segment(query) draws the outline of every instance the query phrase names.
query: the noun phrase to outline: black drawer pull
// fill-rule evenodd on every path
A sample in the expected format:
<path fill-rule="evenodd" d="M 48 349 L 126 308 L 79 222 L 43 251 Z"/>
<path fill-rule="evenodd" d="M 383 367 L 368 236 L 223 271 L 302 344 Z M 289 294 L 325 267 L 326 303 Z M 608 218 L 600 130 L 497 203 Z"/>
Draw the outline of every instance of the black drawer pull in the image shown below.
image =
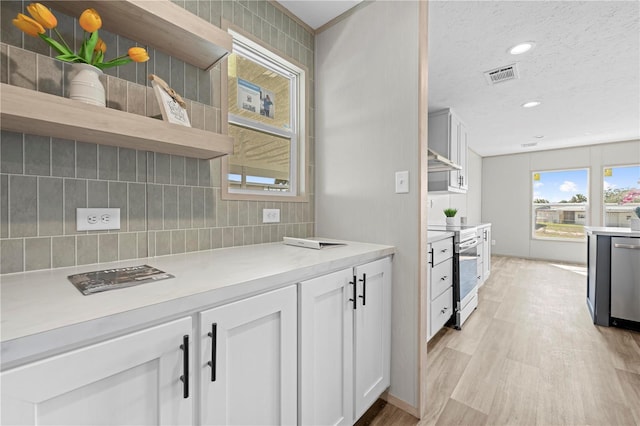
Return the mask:
<path fill-rule="evenodd" d="M 216 382 L 216 369 L 217 347 L 217 323 L 212 323 L 211 328 L 211 332 L 208 333 L 208 336 L 212 339 L 211 346 L 211 360 L 206 363 L 211 367 L 211 382 Z"/>
<path fill-rule="evenodd" d="M 183 374 L 180 378 L 184 385 L 183 388 L 183 398 L 189 398 L 189 335 L 183 335 L 183 344 L 179 347 L 184 351 L 183 358 Z"/>
<path fill-rule="evenodd" d="M 357 309 L 357 298 L 356 296 L 357 292 L 356 287 L 357 279 L 355 275 L 353 277 L 353 281 L 350 281 L 349 284 L 353 285 L 353 298 L 350 298 L 349 301 L 351 301 L 353 304 L 353 308 L 354 310 Z"/>
<path fill-rule="evenodd" d="M 363 273 L 363 278 L 360 280 L 363 284 L 363 292 L 361 296 L 358 297 L 362 298 L 362 305 L 365 306 L 366 304 L 366 273 Z"/>
<path fill-rule="evenodd" d="M 445 275 L 446 276 L 441 277 L 441 281 L 444 281 L 449 277 Z"/>

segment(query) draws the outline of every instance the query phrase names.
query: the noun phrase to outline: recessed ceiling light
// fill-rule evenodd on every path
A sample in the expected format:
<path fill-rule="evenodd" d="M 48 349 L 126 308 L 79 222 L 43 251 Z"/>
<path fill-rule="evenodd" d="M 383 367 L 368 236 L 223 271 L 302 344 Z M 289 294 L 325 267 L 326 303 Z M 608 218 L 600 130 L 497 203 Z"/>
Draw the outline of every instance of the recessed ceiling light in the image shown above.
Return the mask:
<path fill-rule="evenodd" d="M 530 50 L 535 46 L 534 42 L 528 41 L 530 42 L 526 42 L 518 44 L 512 47 L 508 50 L 509 53 L 513 55 L 517 55 L 522 54 Z"/>
<path fill-rule="evenodd" d="M 524 148 L 528 148 L 537 146 L 538 143 L 536 142 L 532 142 L 530 143 L 525 143 L 521 144 L 521 147 Z"/>
<path fill-rule="evenodd" d="M 545 138 L 544 137 L 544 135 L 534 135 L 534 138 L 539 139 Z"/>
<path fill-rule="evenodd" d="M 539 101 L 530 101 L 520 105 L 525 108 L 530 108 L 535 107 L 541 104 L 541 102 Z"/>

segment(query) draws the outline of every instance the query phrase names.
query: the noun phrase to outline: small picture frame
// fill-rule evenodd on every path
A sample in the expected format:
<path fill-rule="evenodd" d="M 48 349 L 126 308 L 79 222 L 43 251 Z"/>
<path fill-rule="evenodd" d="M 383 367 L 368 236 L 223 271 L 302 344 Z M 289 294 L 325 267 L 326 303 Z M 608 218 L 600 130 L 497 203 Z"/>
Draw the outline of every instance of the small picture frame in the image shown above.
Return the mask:
<path fill-rule="evenodd" d="M 186 109 L 172 96 L 168 93 L 164 86 L 173 92 L 166 84 L 165 82 L 156 77 L 150 81 L 160 107 L 163 120 L 172 123 L 182 125 L 187 127 L 191 127 L 190 121 Z M 182 100 L 178 95 L 178 100 L 182 101 Z"/>

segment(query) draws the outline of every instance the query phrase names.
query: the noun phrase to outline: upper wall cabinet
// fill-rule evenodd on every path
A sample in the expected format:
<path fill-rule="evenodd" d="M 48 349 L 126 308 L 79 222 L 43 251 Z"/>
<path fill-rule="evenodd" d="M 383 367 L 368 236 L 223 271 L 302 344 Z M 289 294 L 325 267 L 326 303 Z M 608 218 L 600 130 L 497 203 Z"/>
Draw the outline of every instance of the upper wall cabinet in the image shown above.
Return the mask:
<path fill-rule="evenodd" d="M 53 8 L 74 17 L 78 17 L 88 6 L 96 9 L 102 18 L 104 29 L 129 38 L 139 43 L 153 47 L 195 66 L 207 70 L 211 68 L 232 50 L 232 37 L 226 32 L 168 0 L 91 0 L 77 1 L 54 0 L 43 2 Z"/>
<path fill-rule="evenodd" d="M 465 125 L 451 109 L 446 109 L 429 114 L 428 133 L 428 148 L 446 157 L 452 162 L 460 166 L 462 169 L 430 173 L 429 175 L 428 192 L 443 192 L 466 193 L 468 187 L 467 158 L 468 135 Z"/>

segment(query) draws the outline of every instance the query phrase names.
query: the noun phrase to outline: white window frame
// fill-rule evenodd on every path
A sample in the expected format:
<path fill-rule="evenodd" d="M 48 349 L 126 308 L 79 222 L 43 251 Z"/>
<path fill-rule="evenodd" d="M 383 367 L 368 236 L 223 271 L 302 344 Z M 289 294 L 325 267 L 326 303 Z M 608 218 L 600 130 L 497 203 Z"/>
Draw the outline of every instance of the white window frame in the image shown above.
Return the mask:
<path fill-rule="evenodd" d="M 535 170 L 531 171 L 530 186 L 530 195 L 529 199 L 530 207 L 530 236 L 531 240 L 540 241 L 568 242 L 583 243 L 586 241 L 586 235 L 582 238 L 541 237 L 536 235 L 536 206 L 539 206 L 540 204 L 533 203 L 534 197 L 534 175 L 537 173 L 543 173 L 558 172 L 580 170 L 586 170 L 587 174 L 586 191 L 587 203 L 584 204 L 585 208 L 584 212 L 585 216 L 585 222 L 584 226 L 590 226 L 591 214 L 590 210 L 592 197 L 590 193 L 591 189 L 590 181 L 591 177 L 591 171 L 589 167 L 574 167 L 572 168 L 561 168 L 545 170 Z M 548 203 L 548 205 L 566 205 L 570 203 Z"/>
<path fill-rule="evenodd" d="M 604 190 L 605 170 L 610 169 L 630 167 L 640 167 L 640 163 L 632 163 L 630 164 L 626 164 L 608 165 L 602 167 L 602 173 L 601 177 L 602 177 L 600 184 L 600 195 L 601 211 L 602 217 L 601 222 L 603 227 L 610 226 L 606 224 L 606 207 L 604 199 L 604 195 L 605 189 Z M 632 211 L 631 217 L 634 218 L 634 214 Z M 616 225 L 612 227 L 617 227 Z"/>
<path fill-rule="evenodd" d="M 222 164 L 221 194 L 223 199 L 266 200 L 299 201 L 308 201 L 307 195 L 305 170 L 307 166 L 306 129 L 307 94 L 306 89 L 306 71 L 302 65 L 295 64 L 261 44 L 238 32 L 239 30 L 229 28 L 228 32 L 233 36 L 233 52 L 250 59 L 271 70 L 291 80 L 290 93 L 290 129 L 280 128 L 229 113 L 223 127 L 228 132 L 228 125 L 234 125 L 285 138 L 290 139 L 289 191 L 267 191 L 236 188 L 230 188 L 228 181 L 228 158 L 224 158 Z M 223 67 L 223 103 L 227 104 L 227 88 L 228 78 L 225 66 Z"/>

